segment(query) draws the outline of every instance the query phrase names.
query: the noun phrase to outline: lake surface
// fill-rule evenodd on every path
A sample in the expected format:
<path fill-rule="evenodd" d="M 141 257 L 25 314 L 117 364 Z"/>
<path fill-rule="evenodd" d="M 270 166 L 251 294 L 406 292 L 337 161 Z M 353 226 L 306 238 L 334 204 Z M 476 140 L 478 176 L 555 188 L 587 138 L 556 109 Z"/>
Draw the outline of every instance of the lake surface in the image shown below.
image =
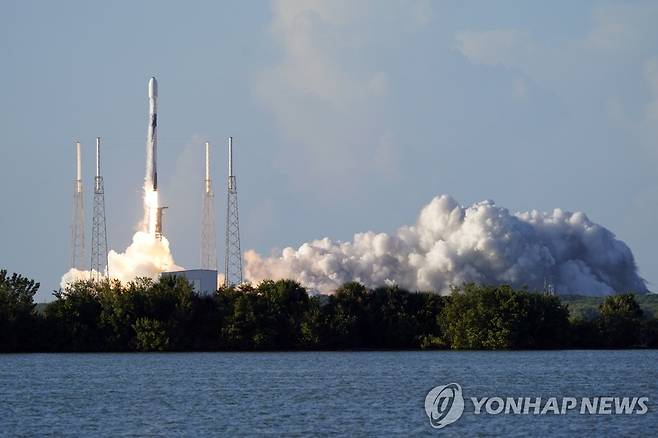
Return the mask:
<path fill-rule="evenodd" d="M 106 354 L 48 354 L 0 355 L 0 435 L 169 436 L 250 436 L 263 434 L 380 436 L 397 435 L 500 435 L 511 436 L 614 435 L 655 436 L 658 429 L 658 351 L 552 351 L 548 352 L 339 352 Z M 471 397 L 583 397 L 612 396 L 649 397 L 648 412 L 643 415 L 582 415 L 576 410 L 563 415 L 474 415 Z M 440 430 L 431 429 L 424 407 L 425 397 L 431 388 L 453 382 L 460 384 L 466 400 L 464 414 L 460 419 Z"/>

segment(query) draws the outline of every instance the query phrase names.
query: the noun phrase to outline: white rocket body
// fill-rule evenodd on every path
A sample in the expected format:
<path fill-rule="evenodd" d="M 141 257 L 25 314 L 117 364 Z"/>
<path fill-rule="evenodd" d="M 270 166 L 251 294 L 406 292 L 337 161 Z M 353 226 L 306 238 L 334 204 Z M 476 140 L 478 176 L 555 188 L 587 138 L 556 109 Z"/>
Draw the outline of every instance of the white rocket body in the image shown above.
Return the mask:
<path fill-rule="evenodd" d="M 157 191 L 157 100 L 158 90 L 156 77 L 152 77 L 149 81 L 148 86 L 149 110 L 149 123 L 147 133 L 146 156 L 146 165 L 145 190 Z"/>

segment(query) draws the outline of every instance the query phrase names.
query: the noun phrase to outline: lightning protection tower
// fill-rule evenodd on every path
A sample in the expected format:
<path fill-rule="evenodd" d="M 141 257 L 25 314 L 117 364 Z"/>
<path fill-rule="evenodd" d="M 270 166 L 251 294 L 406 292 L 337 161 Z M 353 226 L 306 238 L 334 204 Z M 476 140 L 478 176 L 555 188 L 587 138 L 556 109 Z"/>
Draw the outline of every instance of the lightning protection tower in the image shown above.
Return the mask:
<path fill-rule="evenodd" d="M 205 175 L 204 186 L 201 237 L 201 269 L 216 270 L 217 266 L 216 230 L 215 225 L 214 202 L 214 195 L 210 175 L 210 145 L 208 141 L 205 144 Z"/>
<path fill-rule="evenodd" d="M 228 176 L 227 199 L 227 209 L 225 241 L 225 285 L 229 286 L 242 283 L 242 258 L 240 246 L 239 218 L 238 209 L 238 200 L 236 178 L 233 173 L 232 146 L 232 137 L 228 138 Z"/>
<path fill-rule="evenodd" d="M 96 137 L 96 174 L 94 187 L 93 210 L 92 233 L 92 239 L 91 244 L 92 248 L 91 261 L 92 279 L 98 280 L 102 279 L 106 274 L 109 278 L 108 259 L 107 260 L 108 251 L 105 209 L 104 194 L 104 184 L 100 169 L 100 137 Z"/>
<path fill-rule="evenodd" d="M 81 167 L 81 143 L 76 140 L 76 179 L 74 180 L 73 203 L 73 211 L 71 229 L 71 268 L 84 269 L 85 249 L 84 211 L 83 196 L 82 174 Z"/>

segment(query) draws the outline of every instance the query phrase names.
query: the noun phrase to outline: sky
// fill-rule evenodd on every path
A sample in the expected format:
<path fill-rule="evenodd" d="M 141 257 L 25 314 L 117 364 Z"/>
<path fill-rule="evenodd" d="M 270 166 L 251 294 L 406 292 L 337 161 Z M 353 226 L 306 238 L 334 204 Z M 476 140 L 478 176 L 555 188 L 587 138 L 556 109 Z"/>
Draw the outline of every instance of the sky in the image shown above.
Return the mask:
<path fill-rule="evenodd" d="M 168 205 L 164 226 L 177 264 L 191 269 L 199 266 L 204 141 L 212 143 L 220 265 L 223 261 L 227 136 L 233 136 L 240 209 L 242 248 L 267 253 L 321 237 L 350 241 L 354 233 L 370 230 L 388 232 L 415 221 L 420 208 L 438 194 L 449 194 L 463 204 L 490 199 L 514 212 L 534 209 L 582 211 L 629 245 L 650 290 L 658 290 L 658 172 L 658 2 L 647 2 L 328 1 L 62 2 L 10 1 L 0 3 L 0 267 L 26 275 L 42 283 L 36 301 L 50 300 L 69 264 L 75 139 L 82 141 L 88 245 L 90 240 L 95 136 L 102 136 L 109 248 L 125 250 L 140 220 L 147 119 L 147 81 L 155 75 L 159 83 L 159 123 L 158 177 L 163 205 Z"/>

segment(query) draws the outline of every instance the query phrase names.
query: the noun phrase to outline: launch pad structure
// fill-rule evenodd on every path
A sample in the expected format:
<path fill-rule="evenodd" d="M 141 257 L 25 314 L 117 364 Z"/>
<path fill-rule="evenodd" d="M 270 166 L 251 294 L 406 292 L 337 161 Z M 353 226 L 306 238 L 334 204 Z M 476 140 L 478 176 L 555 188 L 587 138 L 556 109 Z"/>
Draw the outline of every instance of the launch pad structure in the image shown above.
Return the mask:
<path fill-rule="evenodd" d="M 214 196 L 210 174 L 210 142 L 205 142 L 205 173 L 203 197 L 202 217 L 201 226 L 201 249 L 200 260 L 201 268 L 207 270 L 217 270 L 217 257 L 216 238 Z"/>
<path fill-rule="evenodd" d="M 157 146 L 157 116 L 158 84 L 155 77 L 151 77 L 148 84 L 149 115 L 148 120 L 144 187 L 145 195 L 144 202 L 145 208 L 144 227 L 156 240 L 163 240 L 163 211 L 168 208 L 158 205 Z M 243 281 L 243 272 L 239 220 L 237 181 L 233 168 L 233 137 L 228 137 L 228 170 L 226 211 L 224 278 L 224 286 L 240 285 Z M 101 138 L 96 136 L 96 168 L 94 183 L 91 252 L 90 267 L 92 280 L 97 280 L 109 277 L 107 226 L 103 177 L 101 173 Z M 217 272 L 217 238 L 214 202 L 214 194 L 210 172 L 210 142 L 205 142 L 205 171 L 201 227 L 200 270 L 191 270 L 200 273 Z M 71 268 L 85 271 L 85 225 L 81 157 L 81 142 L 76 140 L 76 177 L 74 181 L 73 200 L 73 211 L 71 227 Z"/>
<path fill-rule="evenodd" d="M 227 198 L 225 244 L 225 286 L 241 284 L 243 279 L 242 275 L 242 256 L 240 246 L 240 236 L 239 223 L 238 202 L 237 181 L 233 171 L 233 137 L 228 137 L 228 175 Z"/>
<path fill-rule="evenodd" d="M 81 145 L 80 141 L 76 141 L 76 179 L 74 180 L 73 201 L 73 211 L 71 227 L 71 239 L 70 246 L 71 250 L 70 267 L 82 270 L 84 269 L 85 249 L 85 231 L 84 208 L 82 176 L 81 161 Z"/>
<path fill-rule="evenodd" d="M 164 210 L 168 208 L 167 206 L 162 206 L 164 207 L 157 207 L 157 213 L 155 227 L 155 235 L 156 239 L 161 240 L 162 240 L 163 234 L 163 214 Z"/>
<path fill-rule="evenodd" d="M 96 139 L 96 172 L 94 188 L 92 228 L 91 255 L 91 262 L 90 266 L 92 279 L 99 280 L 109 275 L 107 234 L 104 193 L 104 185 L 103 178 L 101 174 L 100 155 L 100 148 L 101 140 L 99 136 Z"/>

